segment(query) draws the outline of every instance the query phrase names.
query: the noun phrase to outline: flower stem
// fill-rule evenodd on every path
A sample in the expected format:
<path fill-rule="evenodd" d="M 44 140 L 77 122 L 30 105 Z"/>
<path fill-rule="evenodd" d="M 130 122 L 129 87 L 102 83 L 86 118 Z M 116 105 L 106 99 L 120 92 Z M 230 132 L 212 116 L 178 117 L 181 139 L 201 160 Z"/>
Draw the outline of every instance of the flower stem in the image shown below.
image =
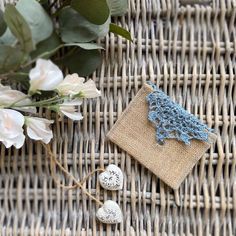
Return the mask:
<path fill-rule="evenodd" d="M 45 100 L 33 102 L 31 104 L 23 105 L 18 105 L 16 104 L 20 101 L 18 101 L 14 104 L 12 106 L 12 104 L 7 107 L 8 108 L 13 108 L 28 107 L 33 107 L 31 106 L 40 107 L 44 107 L 48 105 L 50 105 L 56 103 L 62 102 L 64 99 L 64 97 L 59 97 L 58 95 L 56 96 L 55 96 L 51 98 Z"/>

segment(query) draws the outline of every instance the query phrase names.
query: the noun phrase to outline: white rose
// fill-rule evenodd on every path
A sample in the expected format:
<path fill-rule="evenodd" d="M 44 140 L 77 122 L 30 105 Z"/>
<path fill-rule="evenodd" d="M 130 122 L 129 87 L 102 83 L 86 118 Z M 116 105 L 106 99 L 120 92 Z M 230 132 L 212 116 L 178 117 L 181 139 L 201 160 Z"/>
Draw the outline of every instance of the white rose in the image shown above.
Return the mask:
<path fill-rule="evenodd" d="M 59 93 L 60 94 L 65 96 L 72 95 L 80 95 L 87 98 L 94 98 L 100 96 L 101 94 L 99 90 L 97 90 L 96 86 L 94 82 L 95 81 L 89 80 L 84 83 L 85 79 L 81 77 L 77 76 L 79 75 L 75 73 L 71 75 L 67 75 L 63 81 L 57 86 L 57 90 Z"/>
<path fill-rule="evenodd" d="M 73 100 L 71 101 L 67 101 L 62 104 L 59 105 L 59 112 L 64 115 L 73 120 L 82 120 L 83 118 L 82 114 L 79 112 L 78 111 L 78 105 L 79 107 L 82 103 L 82 101 L 80 100 Z"/>
<path fill-rule="evenodd" d="M 49 126 L 50 126 L 54 121 L 36 117 L 26 117 L 26 123 L 25 121 L 28 136 L 32 139 L 36 140 L 40 140 L 45 143 L 47 144 L 50 142 L 53 137 L 53 135 L 52 131 Z"/>
<path fill-rule="evenodd" d="M 54 90 L 63 80 L 63 74 L 62 72 L 57 65 L 56 65 L 50 60 L 38 59 L 34 68 L 30 70 L 29 76 L 30 78 L 30 91 L 34 92 L 38 90 L 48 91 L 50 90 Z"/>
<path fill-rule="evenodd" d="M 27 99 L 27 95 L 17 90 L 14 90 L 7 86 L 0 85 L 0 106 L 9 106 L 13 104 L 17 105 L 18 106 L 24 106 L 26 107 L 22 107 L 14 108 L 14 105 L 13 108 L 15 109 L 27 112 L 36 113 L 36 108 L 34 107 L 27 107 L 27 105 L 31 104 L 31 101 L 28 97 Z"/>
<path fill-rule="evenodd" d="M 13 145 L 17 148 L 19 148 L 23 146 L 25 139 L 25 137 L 23 133 L 24 117 L 22 114 L 14 110 L 8 109 L 0 109 L 0 131 L 1 129 L 0 136 L 0 141 L 8 148 L 12 146 Z"/>

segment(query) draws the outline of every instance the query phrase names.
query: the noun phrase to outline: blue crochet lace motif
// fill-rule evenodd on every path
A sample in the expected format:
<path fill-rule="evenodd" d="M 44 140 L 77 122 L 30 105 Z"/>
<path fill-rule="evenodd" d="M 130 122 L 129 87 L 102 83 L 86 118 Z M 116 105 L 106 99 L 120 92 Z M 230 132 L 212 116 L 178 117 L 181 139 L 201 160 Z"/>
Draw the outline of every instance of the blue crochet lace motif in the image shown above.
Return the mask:
<path fill-rule="evenodd" d="M 149 121 L 153 122 L 156 128 L 156 138 L 158 143 L 163 144 L 166 139 L 174 138 L 178 140 L 183 141 L 184 143 L 189 145 L 191 139 L 196 139 L 204 141 L 208 141 L 208 137 L 210 129 L 193 115 L 189 113 L 183 108 L 179 105 L 175 103 L 163 92 L 156 87 L 153 83 L 148 83 L 153 87 L 154 91 L 147 95 L 146 99 L 147 99 L 149 107 L 149 111 L 148 116 Z"/>

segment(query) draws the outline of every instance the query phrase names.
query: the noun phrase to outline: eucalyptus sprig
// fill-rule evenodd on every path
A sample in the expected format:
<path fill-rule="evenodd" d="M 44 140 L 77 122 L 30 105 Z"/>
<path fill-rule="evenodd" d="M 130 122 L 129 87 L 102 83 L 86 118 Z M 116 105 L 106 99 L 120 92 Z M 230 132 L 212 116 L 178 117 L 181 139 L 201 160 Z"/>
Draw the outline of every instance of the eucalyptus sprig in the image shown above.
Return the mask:
<path fill-rule="evenodd" d="M 123 15 L 127 9 L 127 0 L 49 0 L 18 0 L 16 4 L 7 4 L 4 10 L 0 10 L 0 127 L 1 131 L 0 140 L 7 148 L 13 146 L 20 148 L 24 143 L 25 138 L 23 126 L 26 125 L 29 138 L 37 140 L 45 140 L 46 144 L 52 139 L 53 135 L 49 125 L 53 122 L 40 117 L 37 113 L 39 108 L 55 111 L 60 116 L 65 116 L 73 120 L 79 121 L 83 118 L 79 110 L 84 97 L 88 99 L 99 97 L 100 93 L 92 79 L 85 82 L 84 77 L 89 75 L 101 65 L 101 53 L 102 47 L 96 43 L 97 39 L 106 36 L 110 31 L 131 40 L 129 32 L 119 26 L 112 23 L 112 16 Z M 14 89 L 16 85 L 13 79 L 20 83 L 20 90 Z M 68 68 L 64 77 L 63 68 Z M 47 93 L 47 99 L 42 95 Z"/>
<path fill-rule="evenodd" d="M 37 0 L 20 0 L 15 4 L 7 4 L 4 11 L 0 9 L 0 78 L 10 78 L 14 75 L 21 74 L 21 77 L 27 77 L 27 74 L 30 69 L 32 64 L 39 58 L 51 58 L 62 48 L 66 48 L 66 53 L 61 54 L 55 60 L 62 68 L 67 67 L 71 73 L 75 72 L 82 76 L 88 76 L 100 66 L 102 58 L 101 53 L 102 47 L 96 44 L 96 40 L 105 36 L 110 32 L 117 34 L 131 41 L 130 33 L 125 29 L 113 23 L 112 22 L 112 16 L 121 16 L 126 13 L 128 6 L 127 0 L 63 0 L 58 5 L 58 1 Z"/>

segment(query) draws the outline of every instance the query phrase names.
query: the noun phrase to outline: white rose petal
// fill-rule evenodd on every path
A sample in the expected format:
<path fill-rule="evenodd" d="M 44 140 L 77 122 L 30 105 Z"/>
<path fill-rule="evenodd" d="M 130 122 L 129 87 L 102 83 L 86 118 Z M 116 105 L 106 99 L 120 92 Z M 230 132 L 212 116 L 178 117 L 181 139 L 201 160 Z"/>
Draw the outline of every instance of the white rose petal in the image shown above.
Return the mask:
<path fill-rule="evenodd" d="M 62 95 L 77 95 L 81 92 L 81 96 L 88 98 L 94 98 L 100 96 L 101 94 L 99 90 L 97 90 L 96 86 L 93 80 L 88 80 L 88 81 L 84 83 L 85 79 L 81 77 L 77 76 L 79 75 L 75 73 L 71 75 L 67 75 L 63 81 L 57 87 L 57 91 Z"/>
<path fill-rule="evenodd" d="M 27 95 L 17 90 L 14 90 L 7 86 L 0 85 L 0 106 L 9 106 L 15 103 L 15 105 L 26 106 L 24 107 L 14 107 L 14 109 L 32 113 L 36 113 L 36 108 L 34 107 L 27 107 L 27 105 L 31 104 L 31 101 L 28 97 L 27 99 Z"/>
<path fill-rule="evenodd" d="M 30 91 L 34 92 L 38 90 L 48 91 L 50 90 L 54 90 L 63 80 L 63 74 L 62 72 L 57 65 L 54 64 L 51 60 L 39 59 L 38 59 L 34 68 L 30 70 L 29 76 L 30 78 Z"/>
<path fill-rule="evenodd" d="M 48 144 L 51 140 L 53 138 L 53 134 L 52 131 L 49 126 L 54 122 L 54 121 L 36 117 L 27 117 L 26 119 L 27 133 L 30 138 L 36 140 L 40 140 L 45 143 Z"/>
<path fill-rule="evenodd" d="M 8 148 L 12 146 L 12 145 L 18 148 L 22 147 L 24 143 L 25 139 L 25 137 L 23 133 L 24 117 L 22 114 L 14 110 L 8 109 L 0 109 L 0 131 L 1 129 L 0 136 L 0 141 Z"/>

